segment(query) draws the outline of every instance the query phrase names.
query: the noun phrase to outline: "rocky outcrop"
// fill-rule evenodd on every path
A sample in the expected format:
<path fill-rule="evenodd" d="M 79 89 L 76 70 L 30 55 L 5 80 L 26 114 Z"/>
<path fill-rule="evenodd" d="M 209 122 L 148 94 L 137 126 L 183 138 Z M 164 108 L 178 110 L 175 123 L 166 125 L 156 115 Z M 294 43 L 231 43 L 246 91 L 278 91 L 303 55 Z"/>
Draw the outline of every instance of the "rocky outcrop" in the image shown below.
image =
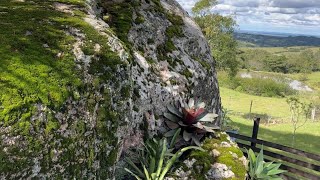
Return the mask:
<path fill-rule="evenodd" d="M 140 142 L 146 128 L 151 135 L 160 132 L 163 122 L 162 115 L 167 105 L 191 97 L 205 102 L 211 111 L 220 114 L 220 99 L 214 64 L 208 45 L 199 28 L 175 0 L 150 0 L 78 1 L 65 0 L 63 4 L 43 1 L 16 1 L 0 2 L 0 10 L 3 17 L 0 22 L 7 25 L 1 38 L 6 46 L 0 48 L 0 56 L 6 66 L 0 65 L 0 140 L 0 179 L 26 179 L 30 178 L 61 179 L 79 178 L 83 179 L 113 179 L 116 165 L 122 152 Z M 15 28 L 15 33 L 11 34 L 13 28 Z"/>

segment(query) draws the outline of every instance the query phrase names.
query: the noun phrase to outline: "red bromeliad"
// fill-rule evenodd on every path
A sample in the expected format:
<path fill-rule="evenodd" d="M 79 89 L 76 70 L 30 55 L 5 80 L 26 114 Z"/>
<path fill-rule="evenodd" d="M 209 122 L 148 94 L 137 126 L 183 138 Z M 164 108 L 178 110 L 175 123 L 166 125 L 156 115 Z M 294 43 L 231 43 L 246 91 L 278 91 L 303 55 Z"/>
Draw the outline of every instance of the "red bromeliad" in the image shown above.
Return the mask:
<path fill-rule="evenodd" d="M 204 135 L 205 133 L 209 132 L 213 133 L 215 129 L 220 129 L 220 127 L 212 125 L 210 126 L 206 124 L 213 123 L 215 119 L 218 115 L 213 113 L 208 113 L 203 102 L 196 105 L 194 104 L 194 100 L 190 99 L 188 103 L 180 103 L 181 107 L 177 109 L 175 106 L 169 105 L 168 106 L 169 113 L 164 113 L 164 117 L 167 119 L 166 124 L 171 130 L 164 135 L 167 137 L 173 136 L 180 128 L 182 131 L 183 138 L 186 142 L 192 140 L 195 144 L 200 145 L 200 140 Z"/>

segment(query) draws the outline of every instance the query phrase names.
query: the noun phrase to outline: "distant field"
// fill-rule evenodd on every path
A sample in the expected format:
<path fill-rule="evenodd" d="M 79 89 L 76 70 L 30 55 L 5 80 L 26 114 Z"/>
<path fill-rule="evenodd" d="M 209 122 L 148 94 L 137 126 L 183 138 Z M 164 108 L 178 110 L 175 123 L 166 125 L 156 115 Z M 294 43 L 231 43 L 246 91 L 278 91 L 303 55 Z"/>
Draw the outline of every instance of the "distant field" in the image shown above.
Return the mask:
<path fill-rule="evenodd" d="M 253 96 L 237 92 L 236 91 L 224 88 L 220 88 L 221 93 L 222 103 L 224 107 L 232 111 L 231 116 L 230 116 L 236 126 L 240 127 L 240 134 L 251 136 L 253 123 L 252 120 L 249 120 L 243 117 L 242 115 L 249 112 L 250 105 L 250 101 L 253 100 L 253 106 L 252 113 L 266 113 L 271 116 L 280 117 L 278 119 L 284 120 L 273 124 L 267 125 L 262 123 L 259 132 L 259 138 L 265 140 L 289 146 L 291 146 L 292 132 L 292 126 L 290 123 L 289 118 L 290 114 L 288 105 L 285 101 L 285 98 L 269 98 L 265 97 Z M 320 145 L 319 141 L 320 135 L 320 121 L 313 122 L 312 123 L 310 119 L 307 124 L 299 129 L 298 129 L 296 137 L 296 143 L 294 147 L 306 151 L 315 153 L 320 154 Z"/>
<path fill-rule="evenodd" d="M 241 47 L 240 49 L 245 51 L 246 50 L 251 50 L 255 49 L 260 50 L 264 50 L 270 53 L 275 54 L 281 55 L 292 56 L 297 55 L 303 51 L 308 49 L 313 51 L 314 52 L 320 50 L 320 47 L 316 47 L 302 46 L 296 46 L 292 47 Z"/>

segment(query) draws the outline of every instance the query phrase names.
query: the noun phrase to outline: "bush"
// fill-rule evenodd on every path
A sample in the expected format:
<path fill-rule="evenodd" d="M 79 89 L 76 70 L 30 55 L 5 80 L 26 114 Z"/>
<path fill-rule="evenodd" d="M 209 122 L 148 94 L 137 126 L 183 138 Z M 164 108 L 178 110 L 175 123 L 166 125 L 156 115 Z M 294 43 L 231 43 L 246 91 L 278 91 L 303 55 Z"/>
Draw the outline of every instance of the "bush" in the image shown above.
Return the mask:
<path fill-rule="evenodd" d="M 246 93 L 259 96 L 274 97 L 284 97 L 290 95 L 292 95 L 296 93 L 296 91 L 290 88 L 291 87 L 287 84 L 282 82 L 278 82 L 272 79 L 268 78 L 265 79 L 261 78 L 243 78 L 237 77 L 233 78 L 229 78 L 226 73 L 222 72 L 221 74 L 219 71 L 219 82 L 220 86 L 225 87 L 232 89 L 234 89 L 237 91 Z"/>

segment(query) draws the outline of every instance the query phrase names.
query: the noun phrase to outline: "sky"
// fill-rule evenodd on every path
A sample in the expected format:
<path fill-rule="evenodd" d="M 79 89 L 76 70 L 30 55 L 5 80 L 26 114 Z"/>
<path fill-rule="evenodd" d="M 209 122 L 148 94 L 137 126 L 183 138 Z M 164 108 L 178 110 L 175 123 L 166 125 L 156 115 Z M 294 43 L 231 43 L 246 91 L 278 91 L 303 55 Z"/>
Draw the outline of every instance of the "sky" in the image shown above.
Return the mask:
<path fill-rule="evenodd" d="M 300 34 L 320 36 L 320 0 L 218 0 L 218 5 L 212 8 L 212 12 L 224 15 L 231 15 L 235 17 L 238 25 L 238 30 L 254 31 L 273 32 L 285 33 Z M 182 6 L 185 9 L 189 12 L 197 0 L 177 0 Z"/>

